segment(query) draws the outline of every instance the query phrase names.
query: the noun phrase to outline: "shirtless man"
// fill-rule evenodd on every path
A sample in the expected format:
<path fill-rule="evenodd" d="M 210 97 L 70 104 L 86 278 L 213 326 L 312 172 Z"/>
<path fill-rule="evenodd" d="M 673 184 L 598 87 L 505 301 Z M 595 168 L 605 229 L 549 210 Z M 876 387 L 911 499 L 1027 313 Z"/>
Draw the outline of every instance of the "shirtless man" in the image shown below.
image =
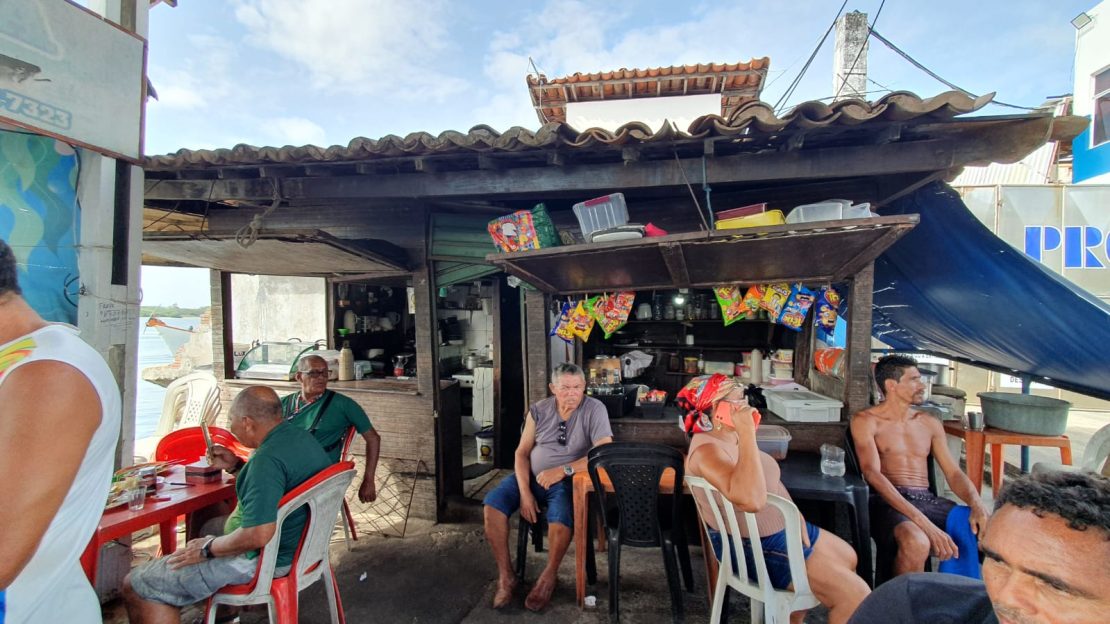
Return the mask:
<path fill-rule="evenodd" d="M 937 497 L 928 490 L 928 457 L 930 453 L 941 468 L 952 491 L 970 507 L 969 523 L 976 536 L 985 525 L 989 514 L 970 481 L 948 450 L 944 430 L 939 420 L 912 407 L 922 400 L 925 387 L 915 361 L 905 356 L 891 355 L 879 360 L 875 368 L 875 376 L 885 398 L 880 404 L 857 414 L 851 419 L 850 428 L 863 475 L 871 487 L 881 498 L 875 511 L 874 534 L 880 539 L 888 539 L 891 532 L 897 547 L 894 575 L 922 571 L 931 552 L 942 561 L 958 556 L 957 546 L 944 529 L 948 513 L 956 505 L 952 501 Z"/>

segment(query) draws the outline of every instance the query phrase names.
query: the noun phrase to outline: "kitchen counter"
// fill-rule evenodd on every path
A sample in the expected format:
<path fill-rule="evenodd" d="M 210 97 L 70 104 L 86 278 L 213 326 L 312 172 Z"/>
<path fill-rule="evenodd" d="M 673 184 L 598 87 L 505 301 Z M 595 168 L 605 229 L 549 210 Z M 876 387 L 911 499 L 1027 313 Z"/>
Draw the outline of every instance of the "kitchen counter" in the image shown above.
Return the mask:
<path fill-rule="evenodd" d="M 359 380 L 349 381 L 328 381 L 328 389 L 348 394 L 373 393 L 406 394 L 415 396 L 419 395 L 416 378 L 402 379 L 391 377 L 376 377 Z M 300 387 L 299 383 L 294 381 L 243 379 L 229 379 L 224 382 L 230 387 L 241 388 L 257 385 L 263 385 L 272 387 L 281 395 Z M 459 382 L 453 380 L 440 380 L 440 388 L 442 389 Z"/>

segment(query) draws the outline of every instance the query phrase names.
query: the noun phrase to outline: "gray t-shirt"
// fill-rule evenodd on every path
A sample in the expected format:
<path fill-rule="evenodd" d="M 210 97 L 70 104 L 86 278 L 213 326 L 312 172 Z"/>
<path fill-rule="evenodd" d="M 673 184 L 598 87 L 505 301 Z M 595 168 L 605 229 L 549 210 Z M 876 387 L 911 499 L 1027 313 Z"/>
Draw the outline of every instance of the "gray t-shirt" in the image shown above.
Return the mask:
<path fill-rule="evenodd" d="M 536 474 L 550 468 L 567 464 L 586 456 L 589 450 L 602 438 L 611 437 L 612 433 L 605 406 L 599 400 L 586 396 L 567 421 L 567 442 L 565 446 L 558 443 L 560 418 L 554 397 L 550 397 L 537 402 L 531 406 L 530 412 L 536 423 L 536 441 L 530 456 L 532 475 Z"/>

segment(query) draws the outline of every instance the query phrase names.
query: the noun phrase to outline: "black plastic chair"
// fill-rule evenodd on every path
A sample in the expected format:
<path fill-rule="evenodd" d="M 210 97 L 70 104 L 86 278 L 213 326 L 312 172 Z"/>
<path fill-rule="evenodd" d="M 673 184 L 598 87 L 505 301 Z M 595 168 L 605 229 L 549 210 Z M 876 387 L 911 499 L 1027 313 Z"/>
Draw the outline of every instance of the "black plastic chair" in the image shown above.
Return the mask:
<path fill-rule="evenodd" d="M 682 514 L 683 455 L 668 446 L 644 443 L 616 442 L 593 448 L 588 455 L 588 471 L 598 497 L 608 543 L 610 603 L 610 620 L 619 621 L 619 571 L 621 546 L 661 547 L 672 604 L 673 621 L 680 622 L 685 617 L 679 575 L 680 564 L 687 591 L 693 591 L 692 573 Z M 659 484 L 664 471 L 669 468 L 675 472 L 675 494 L 668 496 L 660 495 Z M 607 493 L 600 482 L 599 469 L 606 472 L 613 486 L 613 494 Z"/>
<path fill-rule="evenodd" d="M 544 535 L 547 528 L 546 507 L 541 504 L 535 524 L 529 522 L 520 514 L 517 532 L 517 546 L 515 570 L 517 578 L 523 581 L 525 576 L 529 541 L 531 541 L 536 553 L 544 553 Z M 597 574 L 592 532 L 587 542 L 587 555 L 586 566 L 587 582 L 591 585 L 596 584 Z M 587 515 L 592 525 L 593 517 L 592 513 Z"/>

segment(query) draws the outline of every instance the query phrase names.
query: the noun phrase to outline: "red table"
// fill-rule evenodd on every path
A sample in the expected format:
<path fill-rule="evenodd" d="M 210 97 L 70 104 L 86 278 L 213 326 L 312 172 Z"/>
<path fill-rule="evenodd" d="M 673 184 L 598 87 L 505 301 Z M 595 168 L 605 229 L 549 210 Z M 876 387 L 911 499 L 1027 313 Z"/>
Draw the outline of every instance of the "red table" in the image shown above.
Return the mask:
<path fill-rule="evenodd" d="M 162 553 L 167 554 L 175 552 L 177 544 L 176 527 L 178 517 L 185 514 L 188 525 L 189 514 L 200 509 L 226 501 L 236 501 L 236 496 L 233 478 L 225 474 L 221 482 L 203 484 L 171 485 L 185 482 L 184 466 L 174 466 L 166 477 L 164 485 L 155 494 L 148 496 L 142 510 L 132 511 L 124 505 L 105 512 L 81 558 L 81 564 L 91 583 L 95 584 L 100 549 L 103 544 L 153 525 L 159 525 Z M 155 500 L 161 498 L 169 500 Z"/>

